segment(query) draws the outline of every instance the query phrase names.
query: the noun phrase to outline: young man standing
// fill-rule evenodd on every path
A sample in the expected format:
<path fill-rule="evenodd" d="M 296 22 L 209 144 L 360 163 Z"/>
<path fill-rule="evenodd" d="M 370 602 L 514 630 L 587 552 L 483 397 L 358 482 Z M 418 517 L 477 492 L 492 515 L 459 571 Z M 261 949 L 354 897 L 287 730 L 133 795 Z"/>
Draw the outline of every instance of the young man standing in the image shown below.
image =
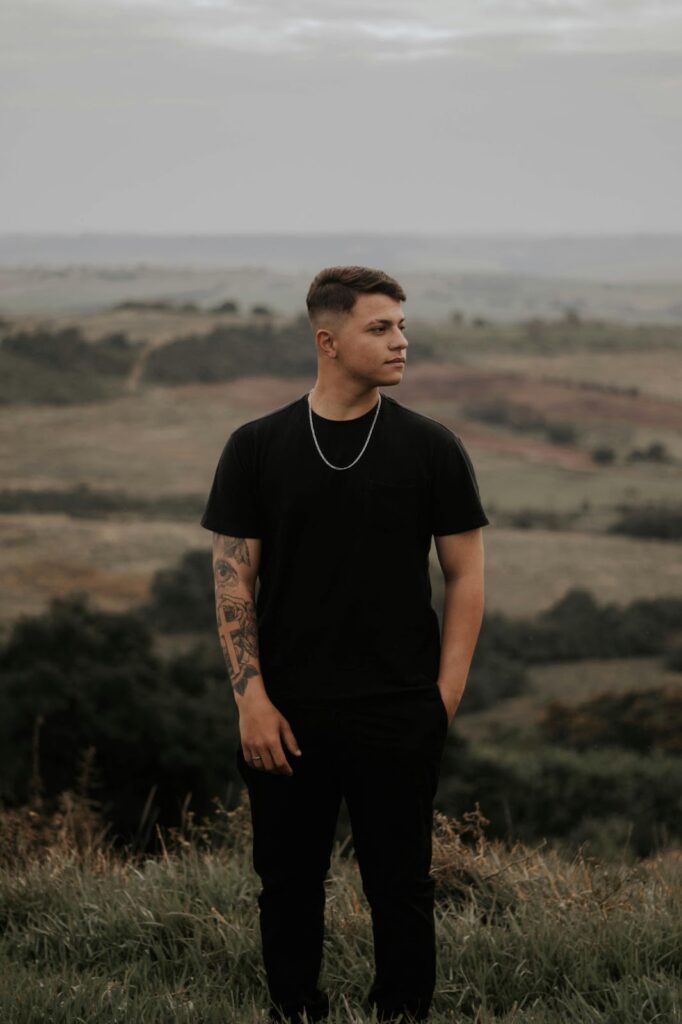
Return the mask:
<path fill-rule="evenodd" d="M 329 1011 L 328 995 L 317 987 L 323 953 L 325 886 L 341 800 L 346 800 L 363 888 L 372 917 L 375 973 L 363 1005 L 381 1020 L 423 1020 L 429 1012 L 436 979 L 434 880 L 431 874 L 433 804 L 446 734 L 462 696 L 481 623 L 484 599 L 482 526 L 488 525 L 471 461 L 460 439 L 441 423 L 407 408 L 382 391 L 403 381 L 408 347 L 401 304 L 407 297 L 398 282 L 379 270 L 351 265 L 321 270 L 309 287 L 307 305 L 317 351 L 318 373 L 314 387 L 299 398 L 232 431 L 221 455 L 201 524 L 212 532 L 218 631 L 239 713 L 238 769 L 248 788 L 253 826 L 253 865 L 263 884 L 258 899 L 263 956 L 271 1001 L 269 1015 L 275 1021 L 321 1020 Z M 431 602 L 429 556 L 432 536 L 445 580 L 443 634 Z"/>

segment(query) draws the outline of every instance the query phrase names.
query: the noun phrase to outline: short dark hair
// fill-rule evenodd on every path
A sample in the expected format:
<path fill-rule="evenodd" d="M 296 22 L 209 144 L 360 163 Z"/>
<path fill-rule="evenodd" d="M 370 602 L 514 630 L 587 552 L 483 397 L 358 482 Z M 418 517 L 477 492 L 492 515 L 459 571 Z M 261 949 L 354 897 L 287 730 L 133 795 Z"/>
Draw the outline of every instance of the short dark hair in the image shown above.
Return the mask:
<path fill-rule="evenodd" d="M 306 300 L 309 317 L 312 323 L 319 313 L 326 312 L 343 315 L 351 312 L 359 294 L 383 293 L 398 301 L 406 301 L 406 295 L 401 285 L 392 277 L 380 270 L 362 266 L 351 265 L 329 267 L 322 270 L 315 276 L 309 288 Z"/>

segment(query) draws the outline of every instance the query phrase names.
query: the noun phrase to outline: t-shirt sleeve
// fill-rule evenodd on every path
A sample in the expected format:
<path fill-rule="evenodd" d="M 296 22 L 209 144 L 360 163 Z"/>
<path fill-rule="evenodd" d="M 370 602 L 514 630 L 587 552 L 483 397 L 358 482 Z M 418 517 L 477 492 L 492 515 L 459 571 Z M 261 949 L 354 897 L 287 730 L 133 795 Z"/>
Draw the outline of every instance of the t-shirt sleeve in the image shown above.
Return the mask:
<path fill-rule="evenodd" d="M 447 434 L 439 437 L 434 455 L 431 510 L 431 528 L 433 536 L 438 536 L 462 532 L 490 524 L 483 508 L 473 464 L 460 438 L 448 429 Z"/>
<path fill-rule="evenodd" d="M 212 531 L 230 536 L 254 538 L 262 537 L 262 526 L 252 458 L 249 457 L 249 448 L 237 429 L 230 437 L 226 443 L 218 462 L 206 506 L 200 521 L 201 526 Z"/>

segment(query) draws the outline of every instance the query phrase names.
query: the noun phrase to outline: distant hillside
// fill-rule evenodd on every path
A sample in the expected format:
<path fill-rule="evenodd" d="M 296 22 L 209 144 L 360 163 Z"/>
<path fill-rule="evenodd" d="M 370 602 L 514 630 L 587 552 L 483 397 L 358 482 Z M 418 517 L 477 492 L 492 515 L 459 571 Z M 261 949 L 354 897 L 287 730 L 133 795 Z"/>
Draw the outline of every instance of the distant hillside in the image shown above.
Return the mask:
<path fill-rule="evenodd" d="M 534 275 L 545 277 L 569 277 L 592 281 L 655 281 L 676 279 L 682 277 L 682 234 L 644 234 L 609 236 L 423 235 L 334 234 L 300 235 L 285 234 L 175 235 L 166 236 L 86 233 L 78 235 L 0 235 L 0 266 L 8 267 L 85 265 L 98 266 L 147 264 L 162 267 L 252 267 L 288 272 L 307 272 L 332 263 L 360 263 L 390 268 L 390 272 L 436 271 Z"/>
<path fill-rule="evenodd" d="M 554 318 L 571 308 L 584 317 L 601 318 L 624 323 L 650 322 L 676 324 L 682 323 L 682 295 L 678 277 L 667 280 L 609 281 L 604 263 L 602 280 L 502 271 L 406 270 L 410 257 L 396 244 L 391 253 L 345 252 L 343 248 L 326 250 L 305 269 L 296 269 L 296 253 L 292 250 L 289 269 L 276 270 L 242 258 L 242 266 L 190 266 L 191 246 L 185 251 L 186 265 L 166 263 L 155 265 L 131 262 L 108 266 L 102 259 L 65 265 L 48 259 L 49 251 L 34 247 L 32 265 L 4 267 L 0 257 L 0 315 L 89 313 L 136 302 L 197 306 L 202 312 L 236 298 L 242 308 L 265 304 L 275 315 L 294 316 L 305 311 L 305 296 L 315 271 L 349 257 L 381 267 L 398 278 L 407 292 L 406 313 L 409 321 L 449 322 L 454 312 L 496 321 L 516 321 L 530 317 Z M 152 318 L 155 312 L 148 304 L 146 316 Z M 130 252 L 121 252 L 121 260 L 130 258 Z"/>

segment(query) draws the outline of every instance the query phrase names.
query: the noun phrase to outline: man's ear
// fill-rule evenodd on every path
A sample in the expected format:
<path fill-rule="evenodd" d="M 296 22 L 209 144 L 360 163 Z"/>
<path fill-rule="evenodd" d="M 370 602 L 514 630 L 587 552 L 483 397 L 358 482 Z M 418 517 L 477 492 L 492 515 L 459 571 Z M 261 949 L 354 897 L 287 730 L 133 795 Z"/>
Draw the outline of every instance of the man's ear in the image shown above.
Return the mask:
<path fill-rule="evenodd" d="M 317 333 L 320 337 L 319 346 L 329 358 L 336 358 L 337 353 L 336 340 L 333 333 L 329 330 L 325 328 L 320 328 Z"/>

